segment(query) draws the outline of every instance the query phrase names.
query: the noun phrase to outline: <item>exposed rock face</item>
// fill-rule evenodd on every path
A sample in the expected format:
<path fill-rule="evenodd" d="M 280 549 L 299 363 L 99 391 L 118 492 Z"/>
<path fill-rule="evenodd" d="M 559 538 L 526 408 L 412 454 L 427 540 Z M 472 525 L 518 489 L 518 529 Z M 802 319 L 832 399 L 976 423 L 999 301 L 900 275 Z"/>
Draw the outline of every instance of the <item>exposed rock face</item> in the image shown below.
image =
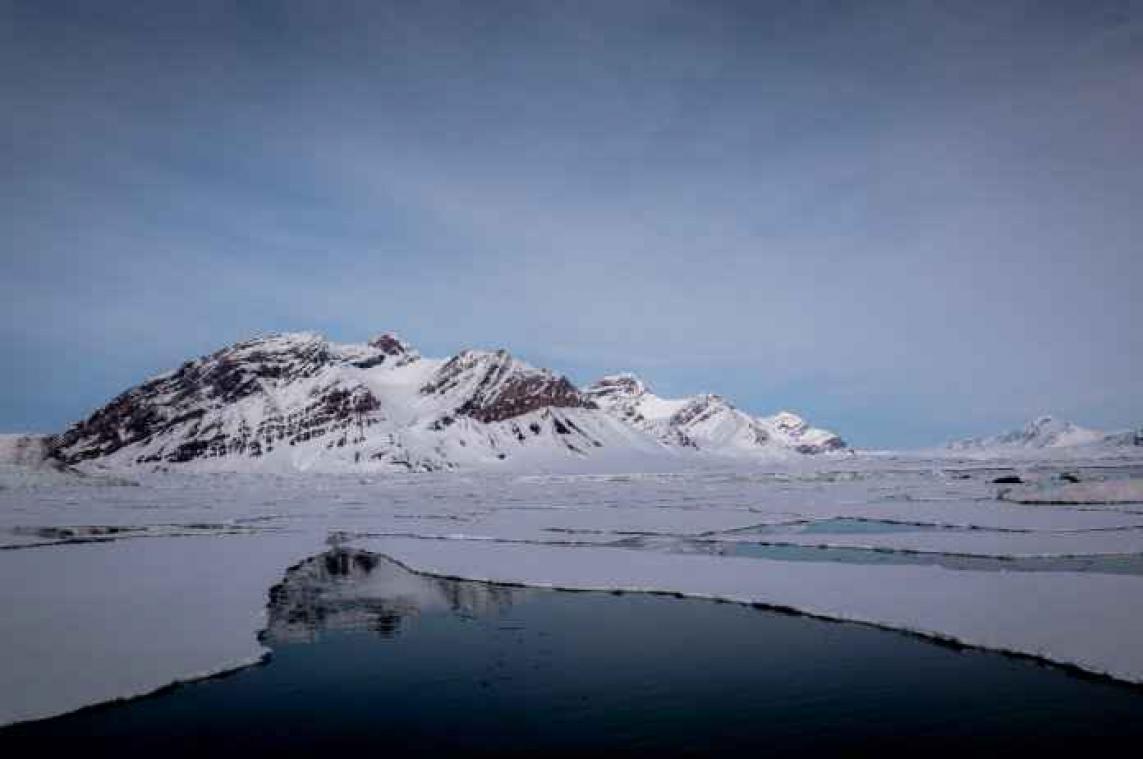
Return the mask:
<path fill-rule="evenodd" d="M 618 436 L 618 426 L 565 378 L 516 360 L 505 352 L 467 351 L 447 361 L 425 359 L 396 336 L 386 333 L 362 345 L 338 345 L 310 333 L 276 335 L 243 342 L 191 362 L 131 389 L 51 441 L 51 454 L 57 461 L 73 463 L 96 459 L 119 465 L 210 464 L 211 468 L 242 469 L 273 458 L 275 468 L 370 466 L 417 471 L 430 471 L 504 460 L 545 450 L 556 456 L 584 456 Z"/>
<path fill-rule="evenodd" d="M 778 434 L 791 443 L 798 452 L 812 454 L 846 449 L 847 445 L 841 437 L 831 432 L 811 427 L 802 417 L 787 411 L 783 411 L 770 417 L 766 417 L 761 420 Z"/>
<path fill-rule="evenodd" d="M 622 408 L 625 414 L 628 409 L 633 411 L 637 400 L 647 392 L 647 388 L 640 378 L 633 374 L 627 373 L 609 375 L 602 378 L 588 388 L 587 393 L 601 403 L 613 408 Z"/>
<path fill-rule="evenodd" d="M 446 362 L 421 389 L 422 394 L 463 399 L 455 408 L 455 413 L 486 423 L 502 421 L 544 408 L 578 408 L 593 409 L 597 406 L 575 387 L 566 377 L 558 376 L 547 370 L 532 368 L 512 358 L 505 350 L 495 352 L 465 351 Z"/>
<path fill-rule="evenodd" d="M 391 367 L 403 366 L 419 359 L 420 355 L 406 343 L 392 333 L 384 333 L 368 341 L 364 349 L 354 346 L 343 346 L 344 352 L 349 356 L 361 350 L 362 355 L 353 358 L 351 363 L 359 368 L 371 368 L 375 366 L 384 365 Z"/>
<path fill-rule="evenodd" d="M 414 353 L 408 345 L 392 333 L 384 333 L 367 342 L 369 346 L 378 350 L 382 353 L 387 356 L 403 359 L 411 356 L 415 357 Z"/>
<path fill-rule="evenodd" d="M 631 373 L 606 376 L 588 388 L 586 394 L 602 407 L 627 423 L 654 436 L 664 445 L 730 455 L 749 455 L 764 452 L 792 451 L 806 455 L 845 449 L 845 442 L 835 434 L 811 427 L 800 417 L 786 411 L 771 417 L 754 417 L 736 408 L 720 395 L 706 394 L 680 399 L 663 399 L 651 393 L 644 382 Z"/>
<path fill-rule="evenodd" d="M 517 460 L 547 469 L 569 459 L 606 458 L 615 463 L 682 450 L 749 455 L 772 450 L 819 452 L 843 445 L 837 437 L 810 427 L 794 415 L 754 419 L 713 394 L 673 402 L 655 397 L 631 374 L 604 379 L 585 393 L 564 377 L 527 364 L 502 351 L 465 351 L 445 361 L 425 358 L 389 332 L 360 345 L 334 344 L 315 334 L 297 332 L 245 341 L 193 361 L 125 392 L 49 442 L 50 457 L 67 465 L 92 460 L 115 466 L 181 464 L 210 469 L 339 470 L 367 467 L 413 471 L 431 471 Z"/>
<path fill-rule="evenodd" d="M 382 363 L 388 356 L 377 348 L 365 353 L 355 350 L 346 355 L 319 336 L 303 333 L 246 341 L 183 365 L 177 370 L 157 377 L 125 392 L 54 440 L 52 447 L 56 458 L 70 463 L 106 456 L 131 447 L 145 448 L 134 462 L 185 462 L 200 458 L 233 455 L 259 456 L 276 445 L 291 445 L 333 432 L 343 433 L 336 440 L 343 440 L 380 418 L 380 402 L 365 385 L 331 374 L 331 368 L 364 362 Z M 304 393 L 289 407 L 280 404 L 277 392 L 306 385 Z"/>

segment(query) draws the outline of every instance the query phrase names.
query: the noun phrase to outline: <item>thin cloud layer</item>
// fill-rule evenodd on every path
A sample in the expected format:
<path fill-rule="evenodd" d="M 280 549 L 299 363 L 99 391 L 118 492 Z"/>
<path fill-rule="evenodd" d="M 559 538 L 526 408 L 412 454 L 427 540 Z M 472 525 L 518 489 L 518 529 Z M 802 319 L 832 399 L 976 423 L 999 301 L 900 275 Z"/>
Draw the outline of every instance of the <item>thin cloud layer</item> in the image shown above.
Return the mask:
<path fill-rule="evenodd" d="M 10 359 L 0 373 L 0 427 L 54 429 L 143 376 L 251 333 L 309 327 L 346 340 L 396 328 L 430 355 L 474 345 L 500 345 L 585 381 L 604 371 L 634 368 L 665 394 L 716 390 L 757 412 L 793 407 L 865 446 L 913 445 L 1011 425 L 1045 410 L 1111 428 L 1143 421 L 1138 197 L 1143 197 L 1143 27 L 1140 3 L 881 3 L 846 9 L 807 3 L 429 3 L 411 7 L 365 3 L 150 4 L 146 9 L 36 2 L 6 4 L 0 12 L 0 94 L 12 126 L 0 149 L 0 217 L 7 233 L 0 262 L 0 348 Z"/>

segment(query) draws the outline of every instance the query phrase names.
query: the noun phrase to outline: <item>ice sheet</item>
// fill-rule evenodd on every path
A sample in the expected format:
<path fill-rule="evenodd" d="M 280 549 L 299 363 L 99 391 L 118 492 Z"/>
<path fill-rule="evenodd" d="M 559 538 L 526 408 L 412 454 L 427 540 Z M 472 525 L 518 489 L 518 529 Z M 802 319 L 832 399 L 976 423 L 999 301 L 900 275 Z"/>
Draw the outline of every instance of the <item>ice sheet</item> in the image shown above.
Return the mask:
<path fill-rule="evenodd" d="M 1005 493 L 1003 497 L 1007 500 L 1025 503 L 1090 504 L 1136 504 L 1143 508 L 1143 480 L 1135 478 L 1100 482 L 1082 482 L 1041 489 L 1015 488 Z"/>
<path fill-rule="evenodd" d="M 290 564 L 323 550 L 328 537 L 387 552 L 422 569 L 473 577 L 585 587 L 643 588 L 764 602 L 836 618 L 855 619 L 1053 659 L 1128 679 L 1140 679 L 1143 577 L 1103 574 L 1095 561 L 1090 571 L 1005 572 L 824 561 L 679 554 L 662 548 L 671 542 L 763 540 L 1001 556 L 1119 553 L 1143 550 L 1143 508 L 1132 504 L 1022 504 L 999 499 L 998 463 L 950 466 L 937 460 L 858 458 L 848 464 L 678 472 L 536 475 L 458 473 L 394 475 L 279 475 L 143 474 L 132 487 L 101 476 L 74 477 L 0 489 L 0 602 L 15 612 L 0 619 L 0 722 L 43 716 L 160 687 L 174 680 L 228 668 L 261 655 L 256 639 L 268 593 Z M 1066 465 L 1086 485 L 1138 479 L 1138 466 Z M 1020 471 L 1032 490 L 1057 488 L 1063 468 L 1041 465 Z M 33 544 L 95 539 L 100 543 Z M 829 532 L 839 518 L 847 528 Z"/>
<path fill-rule="evenodd" d="M 322 541 L 311 534 L 292 533 L 283 535 L 145 539 L 0 552 L 0 604 L 6 611 L 0 618 L 0 724 L 54 715 L 99 702 L 151 692 L 173 682 L 201 677 L 259 661 L 265 652 L 256 635 L 264 627 L 268 588 L 281 579 L 285 567 L 322 549 Z"/>
<path fill-rule="evenodd" d="M 1074 556 L 1143 553 L 1143 530 L 1082 532 L 1068 534 L 1054 533 L 1011 533 L 976 531 L 967 533 L 945 532 L 932 532 L 865 534 L 830 534 L 826 533 L 772 536 L 765 536 L 761 542 L 807 546 L 864 548 L 954 554 L 958 555 L 1019 557 L 1028 556 Z"/>

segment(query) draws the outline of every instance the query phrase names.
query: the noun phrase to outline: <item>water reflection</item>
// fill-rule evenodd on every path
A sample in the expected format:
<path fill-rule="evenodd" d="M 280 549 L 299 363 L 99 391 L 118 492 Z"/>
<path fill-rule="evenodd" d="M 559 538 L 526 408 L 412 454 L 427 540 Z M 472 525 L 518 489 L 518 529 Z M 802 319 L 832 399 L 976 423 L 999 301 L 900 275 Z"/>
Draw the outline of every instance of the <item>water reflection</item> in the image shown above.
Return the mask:
<path fill-rule="evenodd" d="M 1058 670 L 995 654 L 945 647 L 887 631 L 759 610 L 746 606 L 641 594 L 578 593 L 505 587 L 417 575 L 382 557 L 341 547 L 293 567 L 272 593 L 268 637 L 275 653 L 268 665 L 178 688 L 157 696 L 0 730 L 0 749 L 15 757 L 63 748 L 92 755 L 135 753 L 294 755 L 336 750 L 413 756 L 471 754 L 519 755 L 636 753 L 653 756 L 726 754 L 836 755 L 865 754 L 919 755 L 956 749 L 966 755 L 1101 750 L 1143 739 L 1143 698 L 1137 689 L 1068 676 Z"/>
<path fill-rule="evenodd" d="M 291 567 L 280 584 L 271 589 L 268 627 L 263 637 L 269 644 L 318 640 L 324 631 L 368 630 L 385 638 L 399 635 L 408 621 L 430 612 L 447 612 L 471 618 L 502 614 L 528 592 L 524 589 L 420 575 L 407 570 L 388 559 L 363 551 L 340 547 Z"/>

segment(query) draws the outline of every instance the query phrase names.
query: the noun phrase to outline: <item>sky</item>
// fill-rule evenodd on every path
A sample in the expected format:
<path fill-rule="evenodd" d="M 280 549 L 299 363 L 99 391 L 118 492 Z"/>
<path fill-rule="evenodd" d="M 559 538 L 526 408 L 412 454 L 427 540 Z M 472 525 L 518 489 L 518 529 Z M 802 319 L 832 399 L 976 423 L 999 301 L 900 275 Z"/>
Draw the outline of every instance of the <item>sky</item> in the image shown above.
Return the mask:
<path fill-rule="evenodd" d="M 795 410 L 862 447 L 911 447 L 1010 428 L 1045 412 L 1104 429 L 1143 425 L 1143 3 L 1137 2 L 565 2 L 70 2 L 0 2 L 0 431 L 57 431 L 146 377 L 253 334 L 310 329 L 344 342 L 394 330 L 430 357 L 497 346 L 584 384 L 605 373 L 635 370 L 662 396 L 718 392 L 752 413 Z"/>

